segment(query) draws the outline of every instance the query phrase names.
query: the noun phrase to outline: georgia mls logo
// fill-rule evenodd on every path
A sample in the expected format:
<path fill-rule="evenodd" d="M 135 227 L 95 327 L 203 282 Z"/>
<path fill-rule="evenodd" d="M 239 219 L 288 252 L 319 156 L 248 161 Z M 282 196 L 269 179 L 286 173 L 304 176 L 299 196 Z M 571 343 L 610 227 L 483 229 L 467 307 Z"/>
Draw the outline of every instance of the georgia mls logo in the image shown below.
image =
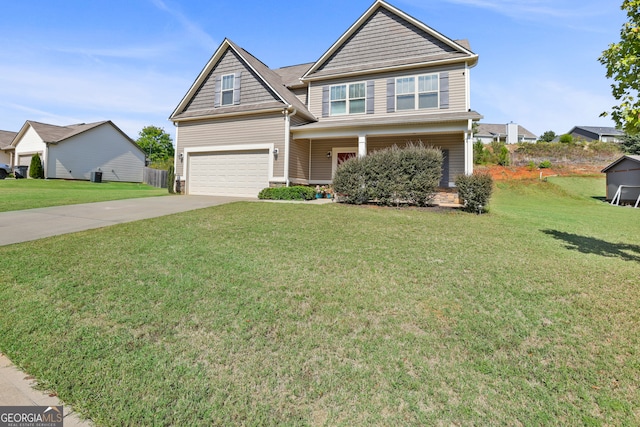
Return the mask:
<path fill-rule="evenodd" d="M 63 406 L 5 406 L 0 408 L 0 427 L 63 427 Z"/>

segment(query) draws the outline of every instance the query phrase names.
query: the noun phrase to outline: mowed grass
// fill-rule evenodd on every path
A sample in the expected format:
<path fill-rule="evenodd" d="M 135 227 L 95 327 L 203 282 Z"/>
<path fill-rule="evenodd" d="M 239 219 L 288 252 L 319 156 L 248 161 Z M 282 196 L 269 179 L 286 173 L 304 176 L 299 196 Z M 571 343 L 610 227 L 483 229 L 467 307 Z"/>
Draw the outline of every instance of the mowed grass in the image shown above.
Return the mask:
<path fill-rule="evenodd" d="M 326 205 L 239 203 L 0 248 L 0 347 L 12 360 L 98 425 L 594 425 L 637 425 L 640 420 L 640 280 L 640 210 L 610 206 L 591 197 L 604 195 L 604 180 L 591 178 L 561 178 L 546 182 L 499 183 L 488 215 L 477 216 L 458 212 Z"/>
<path fill-rule="evenodd" d="M 112 182 L 94 183 L 83 181 L 49 180 L 23 179 L 18 180 L 6 179 L 0 181 L 0 212 L 55 206 L 143 197 L 167 195 L 167 190 L 153 187 L 145 184 Z"/>

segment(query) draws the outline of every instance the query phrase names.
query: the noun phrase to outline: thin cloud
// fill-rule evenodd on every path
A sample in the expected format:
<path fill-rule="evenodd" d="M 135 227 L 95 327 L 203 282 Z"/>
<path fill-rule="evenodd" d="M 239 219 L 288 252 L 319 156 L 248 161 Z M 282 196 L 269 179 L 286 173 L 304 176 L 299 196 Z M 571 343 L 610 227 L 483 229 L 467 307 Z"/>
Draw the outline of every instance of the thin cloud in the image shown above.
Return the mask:
<path fill-rule="evenodd" d="M 163 0 L 151 0 L 152 3 L 159 9 L 171 15 L 185 28 L 190 35 L 202 45 L 202 47 L 210 51 L 214 51 L 217 47 L 218 43 L 207 33 L 194 22 L 187 17 L 181 12 L 168 6 Z"/>

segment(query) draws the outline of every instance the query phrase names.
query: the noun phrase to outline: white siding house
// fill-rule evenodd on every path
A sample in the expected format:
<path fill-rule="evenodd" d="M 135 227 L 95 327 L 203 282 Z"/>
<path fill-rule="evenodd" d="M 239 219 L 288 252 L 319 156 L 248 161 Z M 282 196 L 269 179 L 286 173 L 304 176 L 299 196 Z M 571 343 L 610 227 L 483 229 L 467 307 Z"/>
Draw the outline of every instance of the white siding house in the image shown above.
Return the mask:
<path fill-rule="evenodd" d="M 89 180 L 92 172 L 102 172 L 102 181 L 142 182 L 145 162 L 145 153 L 132 140 L 110 121 L 66 126 L 57 126 L 31 121 L 27 121 L 13 141 L 15 164 L 29 166 L 33 155 L 39 153 L 42 160 L 46 178 Z"/>

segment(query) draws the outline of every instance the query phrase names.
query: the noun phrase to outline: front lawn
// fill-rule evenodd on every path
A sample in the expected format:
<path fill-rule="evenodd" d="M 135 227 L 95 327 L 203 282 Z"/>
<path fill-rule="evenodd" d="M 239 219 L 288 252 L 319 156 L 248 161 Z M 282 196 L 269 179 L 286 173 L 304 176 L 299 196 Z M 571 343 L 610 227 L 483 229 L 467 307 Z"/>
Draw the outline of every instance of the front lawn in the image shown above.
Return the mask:
<path fill-rule="evenodd" d="M 145 184 L 111 182 L 95 183 L 84 181 L 22 179 L 18 180 L 7 179 L 0 181 L 0 212 L 54 206 L 144 197 L 167 195 L 167 190 L 153 187 Z"/>
<path fill-rule="evenodd" d="M 591 197 L 604 194 L 604 180 L 559 178 L 546 182 L 500 182 L 488 215 L 479 216 L 453 211 L 300 204 L 238 203 L 0 248 L 0 351 L 99 425 L 637 425 L 640 421 L 640 290 L 638 278 L 640 267 L 640 209 L 612 207 Z M 575 194 L 575 188 L 593 188 L 598 194 Z"/>

